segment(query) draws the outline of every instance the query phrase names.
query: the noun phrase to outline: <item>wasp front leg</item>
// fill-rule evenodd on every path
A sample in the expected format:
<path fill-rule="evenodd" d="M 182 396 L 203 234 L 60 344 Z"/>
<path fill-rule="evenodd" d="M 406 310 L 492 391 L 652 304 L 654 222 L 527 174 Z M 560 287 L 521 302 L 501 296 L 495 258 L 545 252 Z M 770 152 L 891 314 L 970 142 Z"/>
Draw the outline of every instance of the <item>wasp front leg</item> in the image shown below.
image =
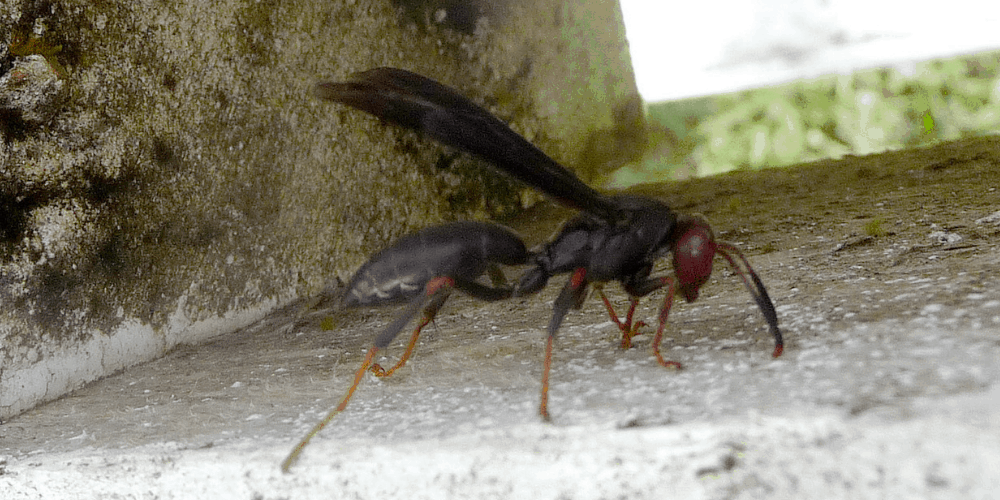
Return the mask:
<path fill-rule="evenodd" d="M 681 365 L 677 362 L 665 360 L 660 352 L 660 346 L 664 330 L 676 290 L 674 277 L 647 277 L 628 280 L 622 284 L 632 299 L 632 308 L 634 308 L 638 297 L 644 296 L 662 288 L 667 287 L 667 293 L 658 316 L 658 327 L 652 343 L 654 353 L 659 364 L 667 368 L 680 369 Z M 632 309 L 630 309 L 626 322 L 631 322 Z M 636 331 L 642 322 L 637 322 Z M 623 347 L 626 340 L 623 339 Z"/>
<path fill-rule="evenodd" d="M 614 307 L 603 291 L 602 287 L 595 287 L 605 306 L 611 319 L 619 328 L 622 333 L 622 338 L 620 346 L 624 350 L 632 347 L 632 338 L 640 334 L 640 328 L 645 327 L 646 323 L 642 320 L 633 323 L 633 318 L 635 310 L 638 304 L 639 297 L 630 296 L 630 305 L 624 322 L 620 320 L 614 309 Z"/>

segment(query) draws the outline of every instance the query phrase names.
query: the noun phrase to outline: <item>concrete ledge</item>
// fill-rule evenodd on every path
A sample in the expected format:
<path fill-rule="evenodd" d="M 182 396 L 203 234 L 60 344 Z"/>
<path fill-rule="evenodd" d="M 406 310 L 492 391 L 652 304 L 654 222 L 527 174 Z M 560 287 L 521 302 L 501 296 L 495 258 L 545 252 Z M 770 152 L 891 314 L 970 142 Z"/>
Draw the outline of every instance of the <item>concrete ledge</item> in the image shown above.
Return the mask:
<path fill-rule="evenodd" d="M 670 200 L 680 212 L 706 214 L 718 235 L 743 249 L 774 301 L 787 346 L 781 358 L 772 359 L 773 340 L 751 296 L 721 262 L 696 303 L 674 303 L 662 352 L 684 366 L 680 371 L 663 369 L 652 355 L 648 329 L 630 350 L 619 349 L 620 333 L 594 296 L 568 315 L 556 339 L 549 401 L 553 424 L 538 421 L 539 388 L 546 328 L 561 278 L 537 296 L 484 304 L 455 293 L 423 334 L 409 363 L 387 380 L 366 376 L 347 408 L 316 437 L 287 476 L 278 466 L 297 441 L 342 398 L 375 335 L 400 312 L 396 309 L 318 313 L 303 323 L 294 304 L 238 331 L 109 377 L 0 424 L 0 489 L 13 498 L 123 496 L 250 498 L 408 497 L 515 498 L 986 498 L 1000 487 L 1000 281 L 1000 209 L 993 194 L 1000 152 L 997 138 L 977 138 L 918 149 L 645 187 L 640 192 Z M 530 243 L 543 241 L 570 211 L 540 205 L 513 223 Z M 638 319 L 655 319 L 663 294 L 654 294 L 641 302 Z M 386 348 L 384 366 L 401 354 L 406 338 Z M 616 286 L 605 289 L 618 307 L 628 300 Z"/>

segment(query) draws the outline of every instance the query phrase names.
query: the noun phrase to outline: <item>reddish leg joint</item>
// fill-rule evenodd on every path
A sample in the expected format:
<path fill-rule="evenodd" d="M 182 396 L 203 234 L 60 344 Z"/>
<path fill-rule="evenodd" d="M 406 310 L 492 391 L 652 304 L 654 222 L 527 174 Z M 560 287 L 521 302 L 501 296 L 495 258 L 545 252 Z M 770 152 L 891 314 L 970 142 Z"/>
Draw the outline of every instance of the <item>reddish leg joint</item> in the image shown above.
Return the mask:
<path fill-rule="evenodd" d="M 374 375 L 380 378 L 388 377 L 400 368 L 406 364 L 412 353 L 418 340 L 422 328 L 428 324 L 432 319 L 433 315 L 425 315 L 421 322 L 411 335 L 411 338 L 402 356 L 396 364 L 387 371 L 376 362 L 371 365 L 370 370 Z"/>
<path fill-rule="evenodd" d="M 426 286 L 426 295 L 430 296 L 438 292 L 442 288 L 447 287 L 451 288 L 455 286 L 455 283 L 453 279 L 449 277 L 435 277 L 430 280 Z"/>

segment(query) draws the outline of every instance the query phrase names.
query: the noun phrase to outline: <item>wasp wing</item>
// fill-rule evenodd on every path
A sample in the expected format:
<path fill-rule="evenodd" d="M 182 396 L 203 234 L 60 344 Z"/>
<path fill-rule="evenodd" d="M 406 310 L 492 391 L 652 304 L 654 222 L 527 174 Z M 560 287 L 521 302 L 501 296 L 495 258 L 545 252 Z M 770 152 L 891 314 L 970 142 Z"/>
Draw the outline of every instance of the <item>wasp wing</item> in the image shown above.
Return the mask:
<path fill-rule="evenodd" d="M 369 113 L 379 118 L 428 135 L 440 142 L 479 156 L 516 178 L 540 190 L 571 207 L 583 210 L 609 221 L 622 218 L 621 208 L 612 200 L 596 191 L 490 113 L 449 87 L 421 75 L 400 69 L 383 67 L 353 74 L 347 82 L 321 82 L 316 87 L 315 92 L 318 97 L 344 104 Z"/>

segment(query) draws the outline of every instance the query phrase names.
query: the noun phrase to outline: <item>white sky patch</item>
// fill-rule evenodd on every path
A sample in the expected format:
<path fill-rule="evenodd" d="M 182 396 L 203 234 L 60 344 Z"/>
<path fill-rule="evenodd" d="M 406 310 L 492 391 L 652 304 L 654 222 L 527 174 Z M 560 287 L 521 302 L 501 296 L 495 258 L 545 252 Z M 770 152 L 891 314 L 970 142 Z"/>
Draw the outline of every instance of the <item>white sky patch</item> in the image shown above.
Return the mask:
<path fill-rule="evenodd" d="M 900 0 L 713 0 L 706 2 L 669 2 L 645 0 L 621 0 L 633 64 L 640 93 L 650 102 L 721 93 L 876 66 L 899 65 L 935 58 L 1000 48 L 1000 3 L 971 0 L 955 0 L 945 5 L 921 4 Z"/>

